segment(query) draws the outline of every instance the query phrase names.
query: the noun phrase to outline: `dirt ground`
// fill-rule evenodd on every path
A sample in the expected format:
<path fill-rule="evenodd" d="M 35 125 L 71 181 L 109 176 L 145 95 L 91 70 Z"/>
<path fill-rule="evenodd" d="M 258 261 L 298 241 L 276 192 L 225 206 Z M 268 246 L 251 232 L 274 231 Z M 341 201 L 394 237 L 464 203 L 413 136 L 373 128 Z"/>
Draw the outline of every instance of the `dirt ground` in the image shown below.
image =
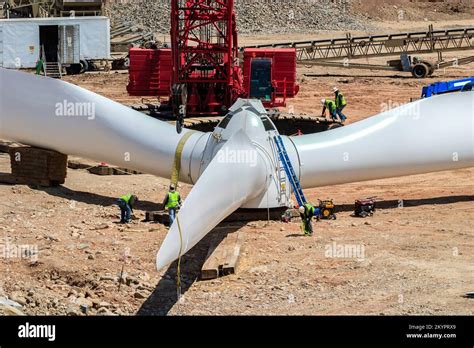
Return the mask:
<path fill-rule="evenodd" d="M 146 175 L 99 177 L 82 170 L 69 170 L 66 184 L 58 188 L 42 188 L 0 185 L 0 238 L 14 246 L 24 245 L 37 246 L 37 260 L 28 257 L 28 252 L 22 257 L 0 259 L 0 293 L 23 305 L 21 309 L 26 314 L 81 315 L 81 305 L 87 305 L 89 315 L 259 315 L 436 314 L 474 314 L 474 301 L 462 296 L 474 288 L 474 169 L 469 169 L 321 188 L 306 191 L 309 201 L 331 197 L 339 206 L 338 220 L 316 223 L 314 237 L 301 237 L 297 220 L 289 224 L 261 221 L 244 224 L 222 224 L 212 232 L 222 234 L 244 231 L 246 237 L 238 274 L 210 281 L 198 281 L 199 271 L 207 252 L 209 236 L 183 258 L 183 296 L 177 301 L 174 264 L 167 271 L 157 272 L 154 266 L 155 255 L 168 230 L 161 225 L 142 222 L 146 211 L 158 209 L 166 191 L 168 180 Z M 300 67 L 301 92 L 291 104 L 295 112 L 320 113 L 319 100 L 324 96 L 330 96 L 333 85 L 338 85 L 350 101 L 347 111 L 350 123 L 378 114 L 385 105 L 394 106 L 420 96 L 422 86 L 435 81 L 474 75 L 474 65 L 437 72 L 436 77 L 418 81 L 400 73 Z M 71 76 L 64 79 L 121 102 L 130 103 L 141 99 L 128 97 L 125 88 L 129 75 L 122 73 Z M 118 208 L 114 206 L 115 199 L 126 192 L 135 192 L 141 199 L 137 211 L 140 220 L 126 227 L 118 226 Z M 378 195 L 382 200 L 381 207 L 371 219 L 358 219 L 351 216 L 354 199 Z M 9 156 L 0 153 L 0 173 L 9 171 Z M 342 246 L 358 252 L 349 256 L 336 254 Z M 184 198 L 191 188 L 185 185 L 181 188 Z M 125 284 L 118 285 L 122 267 Z M 317 77 L 304 77 L 305 73 L 316 73 Z"/>

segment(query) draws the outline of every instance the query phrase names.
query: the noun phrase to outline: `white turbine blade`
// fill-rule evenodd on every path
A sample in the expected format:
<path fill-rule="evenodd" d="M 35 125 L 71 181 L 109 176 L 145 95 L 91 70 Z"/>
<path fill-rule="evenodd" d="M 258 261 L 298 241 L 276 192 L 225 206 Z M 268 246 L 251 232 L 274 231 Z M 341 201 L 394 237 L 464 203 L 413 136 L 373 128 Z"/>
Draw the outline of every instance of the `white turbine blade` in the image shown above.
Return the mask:
<path fill-rule="evenodd" d="M 178 135 L 173 126 L 157 120 L 111 100 L 69 83 L 63 81 L 11 70 L 0 68 L 0 138 L 60 152 L 69 155 L 75 155 L 163 177 L 170 177 L 177 145 L 187 130 Z M 189 180 L 189 173 L 185 171 L 190 161 L 192 153 L 200 154 L 208 136 L 196 131 L 187 142 L 182 158 L 183 168 L 181 180 Z"/>
<path fill-rule="evenodd" d="M 292 162 L 301 164 L 300 174 L 302 186 L 306 188 L 385 178 L 472 167 L 474 163 L 474 92 L 464 92 L 438 96 L 414 102 L 342 128 L 318 134 L 290 138 L 296 149 L 292 154 Z"/>
<path fill-rule="evenodd" d="M 256 197 L 266 190 L 266 183 L 267 171 L 264 160 L 259 156 L 256 149 L 244 132 L 240 130 L 232 136 L 212 160 L 187 197 L 182 208 L 177 217 L 181 228 L 182 244 L 181 243 L 180 233 L 177 221 L 175 221 L 157 254 L 157 269 L 160 270 L 178 258 L 180 254 L 183 255 L 198 243 L 208 233 L 223 220 L 246 202 Z M 256 160 L 247 160 L 251 158 Z"/>

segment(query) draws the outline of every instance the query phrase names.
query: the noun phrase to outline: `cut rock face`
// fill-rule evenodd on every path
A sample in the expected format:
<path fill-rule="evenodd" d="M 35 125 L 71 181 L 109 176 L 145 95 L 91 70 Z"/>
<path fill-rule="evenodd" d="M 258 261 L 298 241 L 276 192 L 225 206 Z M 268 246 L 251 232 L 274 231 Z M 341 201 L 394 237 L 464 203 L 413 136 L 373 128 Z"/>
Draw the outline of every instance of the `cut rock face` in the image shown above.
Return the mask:
<path fill-rule="evenodd" d="M 352 13 L 349 1 L 343 0 L 335 2 L 327 0 L 312 1 L 302 0 L 289 1 L 283 0 L 272 1 L 264 0 L 235 0 L 235 7 L 238 23 L 238 32 L 245 34 L 254 34 L 263 33 L 267 34 L 295 32 L 305 32 L 313 30 L 365 30 L 370 29 L 364 19 Z M 108 5 L 107 14 L 111 17 L 112 25 L 127 22 L 134 25 L 139 25 L 145 31 L 163 34 L 169 34 L 170 16 L 171 10 L 169 1 L 158 1 L 135 1 L 125 4 L 119 3 Z"/>

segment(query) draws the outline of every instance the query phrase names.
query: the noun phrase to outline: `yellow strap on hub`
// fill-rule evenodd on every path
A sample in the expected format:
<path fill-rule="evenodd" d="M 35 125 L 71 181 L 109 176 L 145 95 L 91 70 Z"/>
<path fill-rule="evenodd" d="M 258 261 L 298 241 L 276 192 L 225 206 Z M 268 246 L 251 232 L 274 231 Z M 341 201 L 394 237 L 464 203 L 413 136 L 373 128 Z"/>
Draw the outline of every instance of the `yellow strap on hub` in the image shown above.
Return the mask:
<path fill-rule="evenodd" d="M 184 147 L 186 143 L 194 132 L 193 131 L 189 131 L 181 138 L 177 146 L 175 154 L 171 179 L 171 184 L 177 189 L 178 185 L 180 172 L 181 168 L 181 162 L 182 154 Z M 180 223 L 178 214 L 176 217 L 176 221 L 178 228 L 180 240 L 180 248 L 178 260 L 176 276 L 177 288 L 177 298 L 179 302 L 181 295 L 181 261 L 183 246 L 183 237 Z"/>
<path fill-rule="evenodd" d="M 181 167 L 181 159 L 183 150 L 186 143 L 191 136 L 191 135 L 195 133 L 192 131 L 188 131 L 190 132 L 185 133 L 183 137 L 180 140 L 177 146 L 173 165 L 173 169 L 171 179 L 171 184 L 175 186 L 177 189 Z"/>

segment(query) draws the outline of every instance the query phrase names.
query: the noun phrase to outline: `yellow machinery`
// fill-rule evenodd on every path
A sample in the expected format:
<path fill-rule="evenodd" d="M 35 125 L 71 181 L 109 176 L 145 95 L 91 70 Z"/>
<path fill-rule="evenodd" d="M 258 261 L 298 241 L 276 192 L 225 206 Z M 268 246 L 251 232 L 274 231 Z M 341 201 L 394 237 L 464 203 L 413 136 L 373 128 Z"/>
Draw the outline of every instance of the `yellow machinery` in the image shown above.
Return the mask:
<path fill-rule="evenodd" d="M 320 201 L 322 200 L 319 201 L 320 217 L 321 219 L 334 220 L 336 219 L 335 210 L 335 205 L 333 201 L 334 200 L 326 200 Z"/>

